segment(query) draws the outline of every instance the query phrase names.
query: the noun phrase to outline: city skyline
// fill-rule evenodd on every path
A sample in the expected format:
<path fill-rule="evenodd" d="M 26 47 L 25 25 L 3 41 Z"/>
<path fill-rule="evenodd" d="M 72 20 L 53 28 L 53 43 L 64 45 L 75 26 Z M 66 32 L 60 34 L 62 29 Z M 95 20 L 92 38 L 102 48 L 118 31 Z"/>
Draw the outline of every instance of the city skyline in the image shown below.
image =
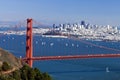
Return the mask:
<path fill-rule="evenodd" d="M 65 23 L 72 23 L 79 22 L 82 20 L 86 21 L 87 22 L 92 24 L 105 25 L 119 26 L 120 24 L 120 9 L 119 11 L 120 4 L 119 6 L 120 1 L 119 0 L 113 1 L 115 0 L 90 0 L 54 0 L 19 0 L 1 0 L 0 5 L 3 7 L 0 7 L 1 12 L 0 15 L 0 21 L 13 21 L 24 20 L 27 18 L 32 18 L 36 20 L 40 21 L 47 24 L 51 24 L 56 23 L 54 24 Z"/>

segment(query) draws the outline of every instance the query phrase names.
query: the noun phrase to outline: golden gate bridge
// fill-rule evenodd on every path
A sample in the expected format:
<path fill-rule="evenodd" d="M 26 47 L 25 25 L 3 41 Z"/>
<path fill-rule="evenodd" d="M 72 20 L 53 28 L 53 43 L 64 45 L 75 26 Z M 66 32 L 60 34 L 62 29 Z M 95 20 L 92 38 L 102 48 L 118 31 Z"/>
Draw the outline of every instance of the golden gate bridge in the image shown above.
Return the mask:
<path fill-rule="evenodd" d="M 116 57 L 120 57 L 120 56 L 119 52 L 118 54 L 92 54 L 78 55 L 71 55 L 57 56 L 44 56 L 34 57 L 33 54 L 33 44 L 32 46 L 33 42 L 32 27 L 33 23 L 33 19 L 27 19 L 27 23 L 26 38 L 26 54 L 25 58 L 22 58 L 25 62 L 29 64 L 30 67 L 32 67 L 34 59 L 35 60 L 61 60 L 72 59 L 76 59 L 91 58 L 109 58 Z M 108 48 L 103 46 L 99 46 L 101 48 L 103 48 L 113 50 L 120 51 L 120 50 L 115 49 L 111 48 Z M 86 44 L 90 44 L 94 46 L 98 47 L 98 45 L 93 44 L 89 43 Z M 85 42 L 83 41 L 83 43 L 87 43 Z"/>

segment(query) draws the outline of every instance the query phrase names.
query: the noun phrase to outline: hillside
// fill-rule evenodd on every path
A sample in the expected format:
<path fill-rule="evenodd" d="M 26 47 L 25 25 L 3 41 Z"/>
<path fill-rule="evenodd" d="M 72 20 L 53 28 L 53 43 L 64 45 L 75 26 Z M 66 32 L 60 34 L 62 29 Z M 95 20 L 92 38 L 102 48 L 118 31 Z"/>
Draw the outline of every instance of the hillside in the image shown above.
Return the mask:
<path fill-rule="evenodd" d="M 27 64 L 23 63 L 25 64 L 22 64 L 22 61 L 19 59 L 15 57 L 15 56 L 8 52 L 0 48 L 0 80 L 52 80 L 52 78 L 47 74 L 49 73 L 44 72 L 46 73 L 41 73 L 43 72 L 39 71 L 39 69 L 35 68 L 30 68 Z"/>
<path fill-rule="evenodd" d="M 23 66 L 21 60 L 17 58 L 12 54 L 0 48 L 0 66 L 2 66 L 3 62 L 5 62 L 9 63 L 9 64 L 11 67 L 19 69 L 20 68 Z"/>

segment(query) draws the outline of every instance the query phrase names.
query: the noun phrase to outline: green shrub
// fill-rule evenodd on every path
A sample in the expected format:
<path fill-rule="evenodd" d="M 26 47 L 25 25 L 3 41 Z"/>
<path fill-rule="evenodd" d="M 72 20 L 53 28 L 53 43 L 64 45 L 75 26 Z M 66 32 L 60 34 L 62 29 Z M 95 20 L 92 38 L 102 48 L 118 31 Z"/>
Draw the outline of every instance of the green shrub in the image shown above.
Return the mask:
<path fill-rule="evenodd" d="M 7 62 L 3 62 L 2 69 L 4 71 L 10 70 L 11 68 L 11 67 Z"/>
<path fill-rule="evenodd" d="M 0 80 L 52 80 L 50 76 L 49 77 L 48 73 L 41 73 L 39 69 L 35 68 L 31 68 L 27 65 L 25 65 L 19 70 L 17 70 L 11 73 L 12 74 L 4 75 L 0 75 Z M 2 67 L 3 70 L 6 71 L 10 69 L 10 65 L 9 67 L 8 63 L 4 62 L 3 66 Z"/>
<path fill-rule="evenodd" d="M 45 80 L 52 80 L 50 76 L 49 77 L 48 73 L 43 73 L 44 78 L 42 79 Z"/>
<path fill-rule="evenodd" d="M 19 70 L 15 70 L 17 71 L 14 71 L 12 75 L 15 80 L 21 80 L 21 75 Z"/>
<path fill-rule="evenodd" d="M 2 66 L 0 66 L 0 71 L 2 71 Z"/>

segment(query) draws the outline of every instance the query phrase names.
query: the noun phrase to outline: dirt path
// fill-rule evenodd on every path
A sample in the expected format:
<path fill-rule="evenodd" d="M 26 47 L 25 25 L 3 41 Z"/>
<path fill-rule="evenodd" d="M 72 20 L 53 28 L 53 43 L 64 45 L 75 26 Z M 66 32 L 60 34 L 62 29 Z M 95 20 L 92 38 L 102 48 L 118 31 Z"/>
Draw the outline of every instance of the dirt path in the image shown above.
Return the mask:
<path fill-rule="evenodd" d="M 18 69 L 14 68 L 11 68 L 13 69 L 7 71 L 3 71 L 0 73 L 4 74 L 8 74 Z"/>

